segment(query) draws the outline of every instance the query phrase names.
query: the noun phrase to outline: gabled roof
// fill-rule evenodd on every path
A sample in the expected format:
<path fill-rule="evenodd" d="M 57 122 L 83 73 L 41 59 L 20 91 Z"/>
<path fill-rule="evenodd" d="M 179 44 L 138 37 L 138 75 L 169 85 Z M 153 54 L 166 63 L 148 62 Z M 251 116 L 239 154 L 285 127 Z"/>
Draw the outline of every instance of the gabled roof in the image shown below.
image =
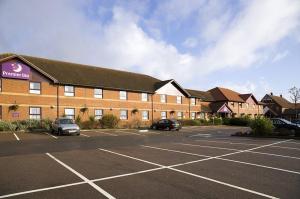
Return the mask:
<path fill-rule="evenodd" d="M 245 101 L 247 101 L 251 96 L 258 105 L 259 103 L 252 93 L 248 93 L 250 94 L 240 94 L 239 96 Z"/>
<path fill-rule="evenodd" d="M 190 93 L 189 93 L 177 83 L 174 79 L 170 79 L 170 80 L 161 81 L 157 83 L 154 86 L 156 91 L 157 90 L 158 90 L 166 85 L 170 83 L 177 88 L 180 92 L 184 94 L 184 96 L 190 97 Z"/>
<path fill-rule="evenodd" d="M 133 91 L 139 91 L 143 92 L 154 93 L 156 89 L 155 86 L 161 82 L 161 80 L 155 78 L 147 75 L 105 68 L 73 63 L 55 60 L 53 60 L 35 57 L 23 55 L 18 55 L 9 53 L 7 54 L 0 54 L 0 61 L 6 58 L 17 58 L 21 59 L 25 62 L 53 80 L 57 80 L 57 82 L 55 83 L 83 86 L 104 88 L 113 89 Z"/>
<path fill-rule="evenodd" d="M 194 90 L 190 89 L 186 89 L 186 90 L 191 96 L 192 97 L 198 98 L 202 100 L 203 101 L 211 102 L 215 100 L 214 99 L 210 92 L 204 91 Z"/>
<path fill-rule="evenodd" d="M 244 100 L 240 97 L 240 93 L 238 93 L 232 90 L 226 88 L 216 87 L 210 90 L 209 91 L 215 100 L 216 101 L 227 101 L 240 102 L 244 102 Z"/>
<path fill-rule="evenodd" d="M 264 98 L 267 96 L 267 97 L 271 98 L 273 102 L 274 102 L 283 108 L 290 108 L 294 107 L 294 104 L 293 104 L 283 97 L 279 96 L 271 95 L 272 94 L 267 94 Z"/>
<path fill-rule="evenodd" d="M 214 102 L 216 103 L 212 103 L 211 102 L 210 107 L 213 113 L 217 113 L 224 105 L 232 112 L 232 111 L 228 105 L 224 102 Z"/>

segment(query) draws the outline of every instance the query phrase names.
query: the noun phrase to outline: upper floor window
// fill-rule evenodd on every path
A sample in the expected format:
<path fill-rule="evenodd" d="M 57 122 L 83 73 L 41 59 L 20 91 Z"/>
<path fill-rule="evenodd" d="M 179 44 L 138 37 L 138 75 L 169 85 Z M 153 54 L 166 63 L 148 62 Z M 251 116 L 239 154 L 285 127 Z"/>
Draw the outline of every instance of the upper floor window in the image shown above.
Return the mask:
<path fill-rule="evenodd" d="M 166 95 L 160 95 L 160 102 L 162 103 L 166 103 Z"/>
<path fill-rule="evenodd" d="M 95 119 L 99 119 L 98 120 L 102 118 L 103 114 L 103 110 L 101 109 L 95 109 Z"/>
<path fill-rule="evenodd" d="M 120 113 L 120 119 L 123 120 L 127 120 L 128 118 L 128 111 L 126 110 L 121 110 Z"/>
<path fill-rule="evenodd" d="M 74 91 L 74 86 L 65 86 L 64 89 L 64 95 L 67 96 L 74 96 L 75 92 Z"/>
<path fill-rule="evenodd" d="M 195 98 L 191 98 L 191 105 L 196 105 L 196 99 Z"/>
<path fill-rule="evenodd" d="M 30 86 L 29 93 L 34 94 L 40 94 L 41 92 L 41 83 L 37 82 L 30 82 Z"/>
<path fill-rule="evenodd" d="M 143 111 L 142 114 L 142 120 L 149 120 L 149 111 Z"/>
<path fill-rule="evenodd" d="M 240 108 L 244 107 L 243 106 L 243 104 L 241 103 L 239 103 Z"/>
<path fill-rule="evenodd" d="M 29 118 L 31 119 L 35 119 L 40 120 L 41 118 L 41 108 L 39 107 L 30 107 L 29 110 Z"/>
<path fill-rule="evenodd" d="M 148 94 L 146 93 L 142 93 L 141 96 L 142 99 L 140 100 L 144 101 L 148 101 Z"/>
<path fill-rule="evenodd" d="M 72 119 L 75 119 L 75 109 L 73 108 L 66 108 L 65 107 L 64 112 L 65 117 Z"/>
<path fill-rule="evenodd" d="M 120 99 L 123 100 L 127 100 L 127 92 L 125 91 L 120 91 Z"/>
<path fill-rule="evenodd" d="M 182 104 L 182 97 L 181 96 L 177 96 L 176 100 L 177 102 L 177 104 Z"/>
<path fill-rule="evenodd" d="M 94 88 L 94 97 L 97 98 L 101 98 L 102 100 L 103 96 L 103 90 L 101 89 L 96 88 L 95 90 Z"/>
<path fill-rule="evenodd" d="M 231 102 L 232 107 L 234 107 L 235 103 L 233 102 Z"/>
<path fill-rule="evenodd" d="M 249 107 L 249 103 L 246 103 L 246 107 L 248 110 Z"/>

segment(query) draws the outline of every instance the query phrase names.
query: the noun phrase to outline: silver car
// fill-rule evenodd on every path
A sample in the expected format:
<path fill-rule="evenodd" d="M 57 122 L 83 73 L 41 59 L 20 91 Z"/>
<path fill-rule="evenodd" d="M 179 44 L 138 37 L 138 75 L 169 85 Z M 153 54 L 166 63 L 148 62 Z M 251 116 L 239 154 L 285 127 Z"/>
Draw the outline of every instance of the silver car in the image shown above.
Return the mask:
<path fill-rule="evenodd" d="M 52 124 L 52 133 L 57 133 L 58 135 L 62 135 L 64 134 L 69 135 L 71 134 L 80 135 L 80 130 L 79 126 L 75 123 L 73 119 L 67 118 L 57 118 Z"/>

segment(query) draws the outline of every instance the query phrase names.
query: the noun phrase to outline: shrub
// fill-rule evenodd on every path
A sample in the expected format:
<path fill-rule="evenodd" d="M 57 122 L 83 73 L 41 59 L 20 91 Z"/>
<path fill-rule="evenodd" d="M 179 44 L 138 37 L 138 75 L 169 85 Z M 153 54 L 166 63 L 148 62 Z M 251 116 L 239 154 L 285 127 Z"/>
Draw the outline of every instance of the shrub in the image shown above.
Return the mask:
<path fill-rule="evenodd" d="M 267 118 L 261 117 L 255 119 L 251 122 L 250 126 L 254 135 L 264 135 L 271 134 L 274 128 L 274 127 L 271 120 Z"/>
<path fill-rule="evenodd" d="M 200 121 L 199 120 L 185 119 L 184 120 L 180 120 L 181 125 L 184 126 L 196 126 L 200 125 Z"/>
<path fill-rule="evenodd" d="M 46 119 L 41 120 L 41 125 L 42 129 L 45 129 L 49 131 L 50 129 L 51 131 L 51 126 L 53 122 L 53 121 L 48 118 Z"/>
<path fill-rule="evenodd" d="M 75 123 L 81 128 L 82 128 L 82 119 L 80 115 L 77 115 L 75 119 Z"/>
<path fill-rule="evenodd" d="M 241 117 L 237 118 L 229 118 L 225 120 L 224 124 L 236 126 L 249 126 L 252 120 L 253 119 L 251 119 L 248 117 Z"/>
<path fill-rule="evenodd" d="M 0 131 L 15 131 L 17 128 L 16 124 L 14 124 L 10 122 L 0 121 Z"/>
<path fill-rule="evenodd" d="M 105 114 L 100 121 L 100 123 L 103 129 L 104 128 L 116 128 L 118 126 L 119 120 L 115 115 L 111 114 Z"/>
<path fill-rule="evenodd" d="M 223 123 L 223 122 L 222 118 L 213 118 L 215 119 L 211 119 L 209 122 L 214 125 L 222 125 Z"/>

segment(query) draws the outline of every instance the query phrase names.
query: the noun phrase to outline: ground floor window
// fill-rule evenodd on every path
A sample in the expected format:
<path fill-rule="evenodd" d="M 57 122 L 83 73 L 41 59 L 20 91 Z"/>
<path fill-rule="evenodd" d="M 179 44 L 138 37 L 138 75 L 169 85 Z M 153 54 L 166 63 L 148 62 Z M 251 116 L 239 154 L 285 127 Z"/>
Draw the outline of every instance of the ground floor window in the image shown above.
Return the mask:
<path fill-rule="evenodd" d="M 161 111 L 161 119 L 166 119 L 167 117 L 167 112 L 163 111 L 162 113 Z"/>
<path fill-rule="evenodd" d="M 73 108 L 66 108 L 64 114 L 66 115 L 64 116 L 71 119 L 75 119 L 75 109 Z"/>
<path fill-rule="evenodd" d="M 142 120 L 149 120 L 149 111 L 142 111 Z"/>
<path fill-rule="evenodd" d="M 191 112 L 191 119 L 195 119 L 196 117 L 196 113 L 195 112 Z"/>
<path fill-rule="evenodd" d="M 203 112 L 199 113 L 199 118 L 201 119 L 205 119 L 205 113 L 201 113 Z"/>
<path fill-rule="evenodd" d="M 95 119 L 97 119 L 98 120 L 102 118 L 103 114 L 103 110 L 101 109 L 95 109 Z"/>
<path fill-rule="evenodd" d="M 183 117 L 183 112 L 177 112 L 177 119 L 182 119 Z"/>
<path fill-rule="evenodd" d="M 41 118 L 41 108 L 39 107 L 30 107 L 29 110 L 29 118 L 32 119 L 40 120 Z"/>
<path fill-rule="evenodd" d="M 127 120 L 128 118 L 128 111 L 126 110 L 121 110 L 120 113 L 120 119 L 123 120 Z"/>

